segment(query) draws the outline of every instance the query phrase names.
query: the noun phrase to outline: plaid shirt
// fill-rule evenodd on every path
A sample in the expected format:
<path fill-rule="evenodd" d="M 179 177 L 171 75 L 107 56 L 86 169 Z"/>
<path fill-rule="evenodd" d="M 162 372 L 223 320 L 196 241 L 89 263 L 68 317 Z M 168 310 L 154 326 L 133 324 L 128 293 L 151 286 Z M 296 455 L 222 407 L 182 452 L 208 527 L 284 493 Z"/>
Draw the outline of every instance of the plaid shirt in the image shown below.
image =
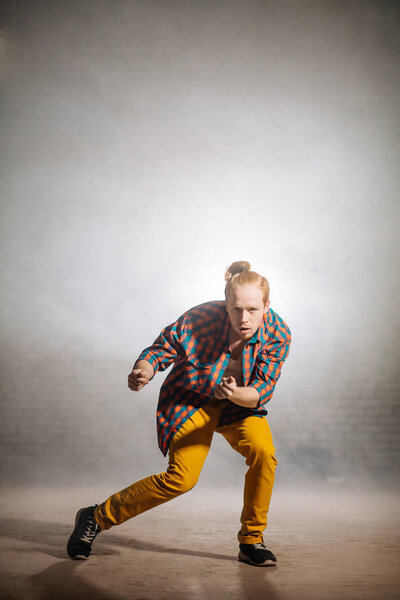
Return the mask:
<path fill-rule="evenodd" d="M 228 342 L 230 326 L 229 317 L 223 301 L 214 301 L 199 305 L 187 311 L 177 321 L 163 329 L 153 344 L 141 353 L 138 360 L 142 358 L 151 364 L 155 372 L 162 371 L 175 364 L 161 387 L 157 411 L 157 423 L 158 441 L 162 453 L 166 455 L 172 438 L 185 421 L 213 395 L 215 387 L 221 380 L 231 356 Z M 285 322 L 270 308 L 266 313 L 259 328 L 247 343 L 244 349 L 242 362 L 244 385 L 255 388 L 259 394 L 259 402 L 257 408 L 245 408 L 228 401 L 221 415 L 219 427 L 249 416 L 263 416 L 267 414 L 265 406 L 271 398 L 280 375 L 282 366 L 288 354 L 291 337 L 289 329 Z"/>

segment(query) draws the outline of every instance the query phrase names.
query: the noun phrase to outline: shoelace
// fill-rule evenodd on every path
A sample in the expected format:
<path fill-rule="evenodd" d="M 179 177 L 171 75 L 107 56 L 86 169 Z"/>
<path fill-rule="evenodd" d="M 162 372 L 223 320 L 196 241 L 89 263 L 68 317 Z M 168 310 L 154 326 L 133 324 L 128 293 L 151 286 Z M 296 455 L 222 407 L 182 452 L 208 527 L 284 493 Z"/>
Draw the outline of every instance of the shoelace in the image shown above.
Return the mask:
<path fill-rule="evenodd" d="M 96 522 L 93 518 L 89 517 L 87 522 L 87 526 L 81 538 L 81 541 L 84 541 L 91 544 L 99 531 L 99 527 Z"/>
<path fill-rule="evenodd" d="M 265 547 L 265 543 L 258 543 L 254 544 L 254 547 L 257 548 L 267 550 L 266 545 Z"/>

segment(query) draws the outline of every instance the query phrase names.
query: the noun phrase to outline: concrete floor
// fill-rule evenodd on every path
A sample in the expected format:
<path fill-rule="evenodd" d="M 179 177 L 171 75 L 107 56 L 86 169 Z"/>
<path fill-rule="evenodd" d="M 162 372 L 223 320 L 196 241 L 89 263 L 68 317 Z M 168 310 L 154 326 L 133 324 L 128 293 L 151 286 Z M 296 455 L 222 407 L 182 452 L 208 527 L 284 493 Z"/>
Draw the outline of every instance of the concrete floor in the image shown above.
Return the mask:
<path fill-rule="evenodd" d="M 295 491 L 275 489 L 270 514 L 267 543 L 279 558 L 276 568 L 257 568 L 238 562 L 236 535 L 241 503 L 241 490 L 231 489 L 224 494 L 220 491 L 207 489 L 199 485 L 188 494 L 101 535 L 94 544 L 95 553 L 89 561 L 71 561 L 66 556 L 65 547 L 77 507 L 101 501 L 113 490 L 108 488 L 55 490 L 45 488 L 29 489 L 3 489 L 0 515 L 1 531 L 0 554 L 1 558 L 0 595 L 1 600 L 187 600 L 223 599 L 232 600 L 340 600 L 392 600 L 400 598 L 399 560 L 399 514 L 397 498 L 392 494 L 364 492 L 353 493 L 323 489 Z"/>

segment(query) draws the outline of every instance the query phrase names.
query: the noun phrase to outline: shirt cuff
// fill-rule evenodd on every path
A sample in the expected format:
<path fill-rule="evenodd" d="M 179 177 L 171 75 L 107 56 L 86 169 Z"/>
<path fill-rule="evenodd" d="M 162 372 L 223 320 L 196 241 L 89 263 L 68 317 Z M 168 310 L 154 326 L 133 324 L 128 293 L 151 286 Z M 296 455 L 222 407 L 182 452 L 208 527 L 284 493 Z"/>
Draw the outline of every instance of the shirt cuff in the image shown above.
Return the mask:
<path fill-rule="evenodd" d="M 259 381 L 255 381 L 250 384 L 247 386 L 253 388 L 258 392 L 259 396 L 259 398 L 258 403 L 256 408 L 260 408 L 261 407 L 269 400 L 268 395 L 266 389 L 267 385 L 265 382 Z"/>
<path fill-rule="evenodd" d="M 150 363 L 153 368 L 154 372 L 154 374 L 158 371 L 159 363 L 157 356 L 157 355 L 150 350 L 144 350 L 140 355 L 137 360 L 137 361 L 141 360 L 145 360 Z"/>

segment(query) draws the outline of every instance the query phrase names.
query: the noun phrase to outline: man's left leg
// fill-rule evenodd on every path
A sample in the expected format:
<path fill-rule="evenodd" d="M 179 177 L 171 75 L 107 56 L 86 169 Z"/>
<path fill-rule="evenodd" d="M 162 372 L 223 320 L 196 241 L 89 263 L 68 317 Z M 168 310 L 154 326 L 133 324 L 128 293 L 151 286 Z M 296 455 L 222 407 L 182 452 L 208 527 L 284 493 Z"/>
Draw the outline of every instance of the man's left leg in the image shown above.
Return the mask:
<path fill-rule="evenodd" d="M 217 431 L 223 435 L 234 449 L 246 458 L 246 463 L 249 467 L 245 477 L 244 502 L 241 518 L 241 528 L 238 534 L 238 538 L 240 545 L 239 559 L 258 566 L 271 566 L 276 564 L 276 558 L 265 546 L 263 542 L 263 532 L 267 525 L 267 516 L 272 492 L 277 461 L 275 457 L 275 450 L 269 425 L 265 417 L 250 416 L 243 420 L 218 428 Z"/>

